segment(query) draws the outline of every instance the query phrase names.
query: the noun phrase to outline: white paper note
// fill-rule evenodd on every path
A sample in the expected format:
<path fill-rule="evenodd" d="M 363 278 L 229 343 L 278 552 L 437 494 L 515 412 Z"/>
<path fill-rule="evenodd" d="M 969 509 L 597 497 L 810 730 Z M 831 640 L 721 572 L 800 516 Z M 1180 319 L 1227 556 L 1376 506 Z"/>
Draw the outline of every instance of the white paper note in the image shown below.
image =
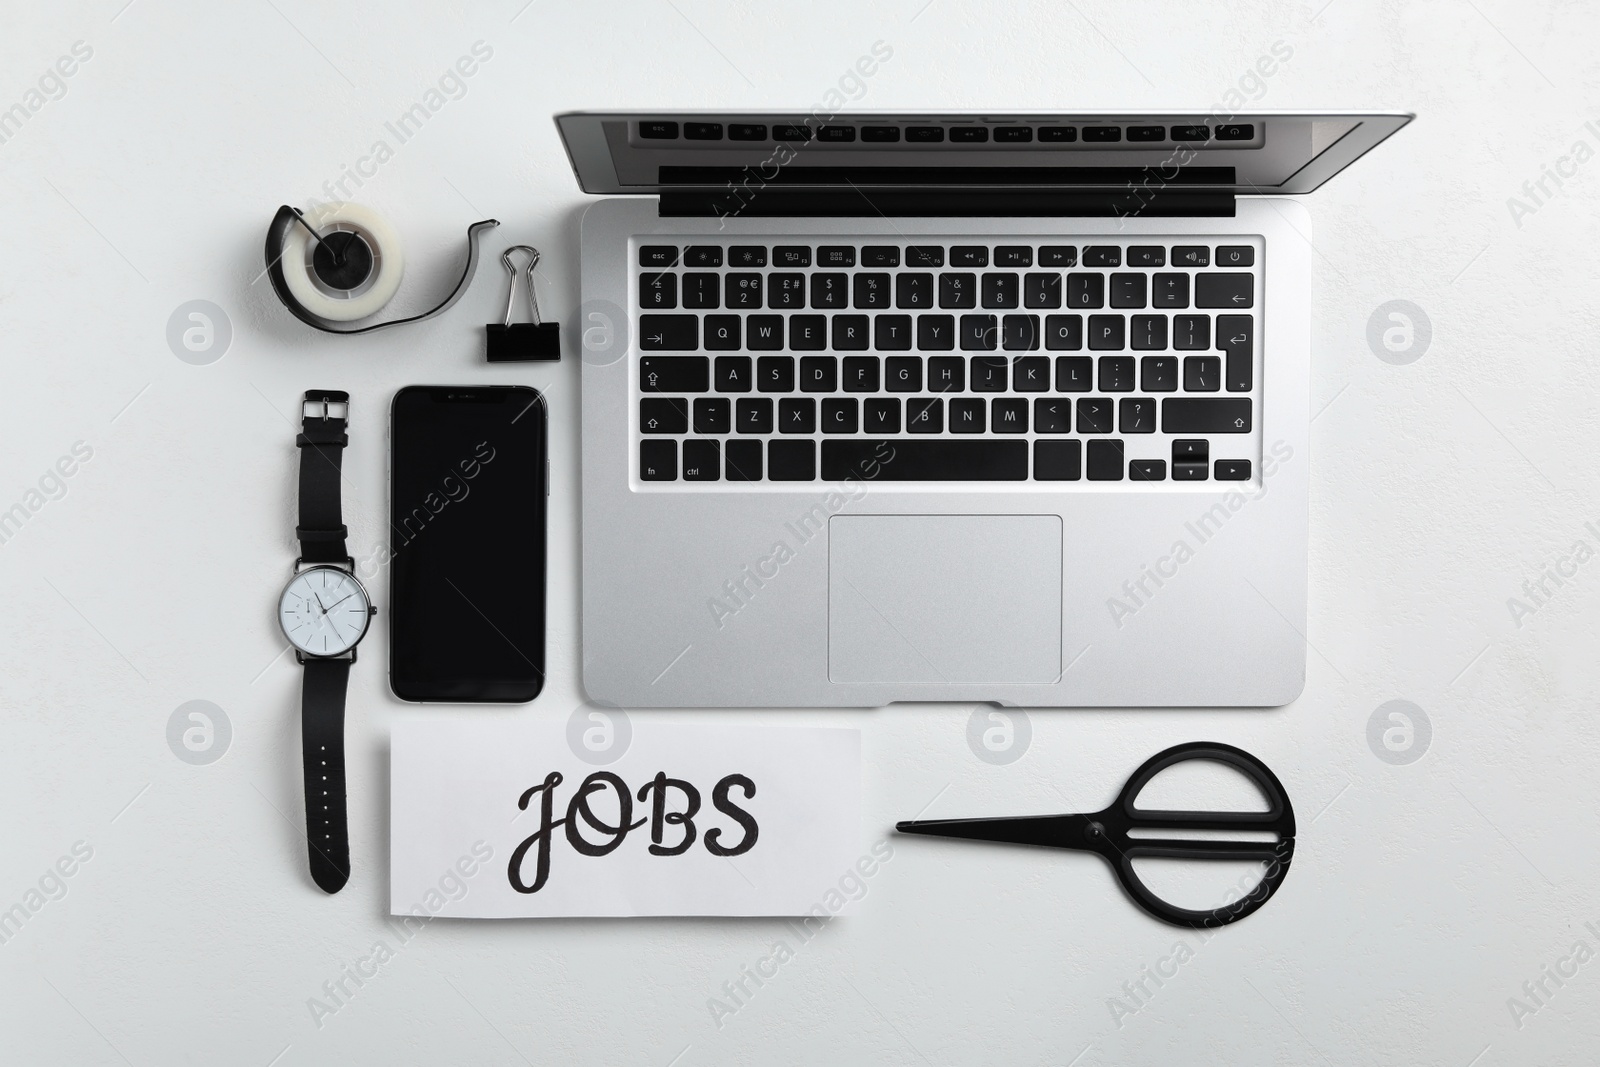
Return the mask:
<path fill-rule="evenodd" d="M 599 710 L 581 709 L 569 722 L 410 722 L 397 725 L 392 733 L 391 913 L 474 918 L 605 916 L 795 916 L 813 914 L 826 897 L 828 915 L 852 910 L 835 886 L 861 859 L 859 732 L 853 729 L 655 724 Z M 626 804 L 629 829 L 618 833 L 620 808 Z"/>

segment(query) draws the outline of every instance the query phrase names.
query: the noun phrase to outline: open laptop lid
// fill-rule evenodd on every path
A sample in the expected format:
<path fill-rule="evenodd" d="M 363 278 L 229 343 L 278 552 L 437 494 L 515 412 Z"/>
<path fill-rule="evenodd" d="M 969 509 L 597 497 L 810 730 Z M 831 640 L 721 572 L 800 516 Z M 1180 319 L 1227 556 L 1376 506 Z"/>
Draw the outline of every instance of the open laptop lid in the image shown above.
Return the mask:
<path fill-rule="evenodd" d="M 1069 213 L 1116 214 L 1232 214 L 1232 196 L 1247 194 L 1297 194 L 1311 192 L 1411 120 L 1405 113 L 1262 113 L 1221 117 L 1212 114 L 902 113 L 832 115 L 767 113 L 575 112 L 555 117 L 580 185 L 585 192 L 656 194 L 663 198 L 662 214 L 923 213 L 998 214 Z"/>

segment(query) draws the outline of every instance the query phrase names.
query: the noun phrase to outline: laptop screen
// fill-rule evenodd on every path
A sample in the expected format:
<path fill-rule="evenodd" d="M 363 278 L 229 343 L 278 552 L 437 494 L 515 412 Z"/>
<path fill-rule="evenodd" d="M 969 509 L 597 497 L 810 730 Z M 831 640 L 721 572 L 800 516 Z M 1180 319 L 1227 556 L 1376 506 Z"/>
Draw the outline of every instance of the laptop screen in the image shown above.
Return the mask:
<path fill-rule="evenodd" d="M 815 188 L 1115 188 L 1159 177 L 1163 184 L 1240 193 L 1292 194 L 1311 191 L 1405 124 L 1411 116 L 1400 114 L 1266 114 L 1222 116 L 1210 114 L 894 114 L 568 113 L 556 119 L 581 186 L 588 193 L 646 193 L 717 188 L 757 179 L 764 185 Z"/>

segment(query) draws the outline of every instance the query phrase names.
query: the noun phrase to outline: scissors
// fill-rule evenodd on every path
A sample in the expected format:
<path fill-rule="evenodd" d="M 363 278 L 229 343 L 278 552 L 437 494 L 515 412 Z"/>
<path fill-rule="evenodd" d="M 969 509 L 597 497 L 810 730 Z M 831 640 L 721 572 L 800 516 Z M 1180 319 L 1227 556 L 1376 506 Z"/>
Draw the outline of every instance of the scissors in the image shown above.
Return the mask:
<path fill-rule="evenodd" d="M 897 832 L 1031 845 L 1096 852 L 1109 863 L 1126 893 L 1148 914 L 1174 925 L 1203 929 L 1232 923 L 1256 911 L 1273 895 L 1286 876 L 1294 851 L 1295 823 L 1291 802 L 1276 776 L 1265 764 L 1241 749 L 1221 743 L 1191 742 L 1159 752 L 1136 770 L 1112 805 L 1097 813 L 986 818 L 901 821 L 896 824 Z M 1209 760 L 1236 768 L 1258 786 L 1269 802 L 1267 812 L 1170 811 L 1137 808 L 1134 800 L 1155 775 L 1171 766 L 1193 760 Z M 1155 895 L 1136 874 L 1132 861 L 1143 858 L 1262 862 L 1266 868 L 1260 881 L 1237 899 L 1209 911 L 1178 907 Z M 1277 835 L 1276 842 L 1131 836 L 1130 831 L 1166 830 L 1190 831 L 1268 831 Z"/>

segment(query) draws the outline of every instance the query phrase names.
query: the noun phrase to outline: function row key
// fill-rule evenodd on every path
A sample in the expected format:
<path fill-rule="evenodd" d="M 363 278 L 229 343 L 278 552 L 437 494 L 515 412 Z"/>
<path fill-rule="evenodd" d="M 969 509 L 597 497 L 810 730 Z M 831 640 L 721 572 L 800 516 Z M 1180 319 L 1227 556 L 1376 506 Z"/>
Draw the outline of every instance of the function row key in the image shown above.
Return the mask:
<path fill-rule="evenodd" d="M 643 245 L 638 252 L 640 267 L 670 268 L 679 265 L 679 248 L 674 245 Z M 764 246 L 732 246 L 727 249 L 729 267 L 765 267 L 768 263 L 768 249 Z M 917 245 L 906 248 L 906 266 L 939 267 L 947 263 L 943 246 Z M 808 267 L 813 263 L 811 246 L 775 246 L 772 251 L 773 266 Z M 820 246 L 817 250 L 817 266 L 855 267 L 858 251 L 851 246 Z M 950 265 L 988 267 L 991 255 L 988 246 L 953 246 L 950 250 Z M 715 245 L 690 246 L 683 255 L 684 265 L 695 267 L 723 266 L 723 248 Z M 1040 266 L 1072 267 L 1078 264 L 1077 246 L 1040 246 L 1038 260 Z M 1128 246 L 1127 266 L 1157 267 L 1166 266 L 1166 249 L 1162 246 Z M 1120 246 L 1090 246 L 1083 251 L 1083 266 L 1116 267 L 1124 265 Z M 1211 265 L 1209 246 L 1173 246 L 1171 260 L 1172 266 L 1203 267 Z M 995 246 L 993 263 L 997 266 L 1032 266 L 1034 254 L 1031 246 Z M 1254 265 L 1254 248 L 1247 246 L 1217 246 L 1216 265 L 1220 267 L 1249 267 Z M 861 251 L 862 266 L 900 266 L 900 249 L 895 246 L 865 246 Z"/>

